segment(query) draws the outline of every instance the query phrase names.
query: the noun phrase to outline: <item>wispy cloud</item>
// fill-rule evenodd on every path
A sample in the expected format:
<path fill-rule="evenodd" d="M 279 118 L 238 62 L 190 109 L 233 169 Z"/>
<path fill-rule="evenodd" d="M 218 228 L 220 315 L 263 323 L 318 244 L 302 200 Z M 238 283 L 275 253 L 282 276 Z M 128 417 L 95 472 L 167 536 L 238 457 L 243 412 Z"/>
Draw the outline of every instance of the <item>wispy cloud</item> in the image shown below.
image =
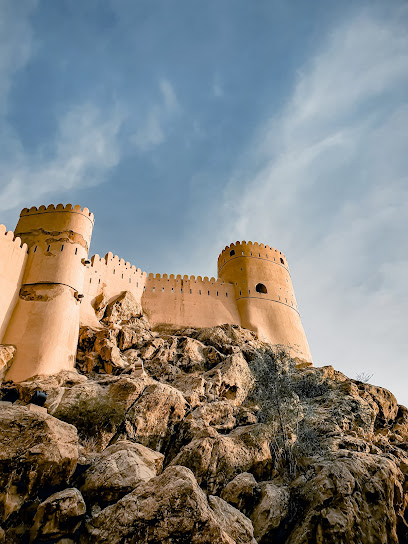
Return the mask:
<path fill-rule="evenodd" d="M 368 364 L 380 383 L 393 385 L 383 366 L 392 352 L 395 374 L 400 373 L 403 359 L 401 348 L 406 342 L 406 334 L 401 325 L 406 319 L 408 296 L 406 285 L 400 278 L 408 275 L 405 234 L 408 228 L 408 157 L 406 153 L 408 110 L 405 91 L 408 83 L 408 11 L 400 9 L 396 17 L 381 21 L 364 14 L 344 23 L 332 32 L 315 56 L 299 72 L 293 92 L 283 111 L 260 128 L 250 150 L 226 190 L 223 207 L 229 218 L 224 228 L 231 239 L 248 238 L 275 245 L 286 252 L 294 270 L 302 273 L 294 279 L 316 362 L 335 362 L 351 374 Z M 402 388 L 395 382 L 394 391 L 402 395 Z"/>
<path fill-rule="evenodd" d="M 150 105 L 139 127 L 133 136 L 132 140 L 138 150 L 143 152 L 148 151 L 165 141 L 166 137 L 166 129 L 171 121 L 181 110 L 176 94 L 172 85 L 168 79 L 162 78 L 159 82 L 159 86 L 160 96 L 158 101 Z"/>
<path fill-rule="evenodd" d="M 30 23 L 30 16 L 38 2 L 32 1 L 18 3 L 6 0 L 1 4 L 0 29 L 0 156 L 1 160 L 0 183 L 0 211 L 8 210 L 31 201 L 37 201 L 44 195 L 71 189 L 103 181 L 105 174 L 119 162 L 120 154 L 118 143 L 118 136 L 123 116 L 119 109 L 103 110 L 92 104 L 71 104 L 67 111 L 59 120 L 53 144 L 30 152 L 26 150 L 17 133 L 8 122 L 9 96 L 17 73 L 29 63 L 35 53 L 34 39 Z"/>
<path fill-rule="evenodd" d="M 86 104 L 73 108 L 60 119 L 56 139 L 55 150 L 51 155 L 47 152 L 46 157 L 41 150 L 34 154 L 24 152 L 20 145 L 18 152 L 9 157 L 8 161 L 3 161 L 0 182 L 0 210 L 7 210 L 31 201 L 36 201 L 44 195 L 50 194 L 60 191 L 68 191 L 76 187 L 100 183 L 108 171 L 119 163 L 120 151 L 118 143 L 118 135 L 123 117 L 119 111 L 102 112 L 93 105 Z"/>

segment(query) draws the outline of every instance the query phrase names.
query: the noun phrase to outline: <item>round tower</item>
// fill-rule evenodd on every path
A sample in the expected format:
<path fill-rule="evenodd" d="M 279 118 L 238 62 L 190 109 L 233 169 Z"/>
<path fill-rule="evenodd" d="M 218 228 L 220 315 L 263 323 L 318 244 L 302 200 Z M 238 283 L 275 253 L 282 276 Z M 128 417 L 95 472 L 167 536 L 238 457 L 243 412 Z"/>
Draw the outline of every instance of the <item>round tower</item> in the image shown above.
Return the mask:
<path fill-rule="evenodd" d="M 15 360 L 5 379 L 18 382 L 38 374 L 52 374 L 64 369 L 74 369 L 79 326 L 80 303 L 82 296 L 86 263 L 94 222 L 94 218 L 87 208 L 77 206 L 59 204 L 22 210 L 15 232 L 28 247 L 28 256 L 19 297 L 5 334 L 3 343 L 16 345 L 17 349 Z"/>
<path fill-rule="evenodd" d="M 259 337 L 273 344 L 283 345 L 294 359 L 300 362 L 311 362 L 312 360 L 307 340 L 304 332 L 299 313 L 286 257 L 279 251 L 263 244 L 248 242 L 236 242 L 223 250 L 218 259 L 218 274 L 219 278 L 234 285 L 237 305 L 241 320 L 241 325 L 257 333 Z"/>

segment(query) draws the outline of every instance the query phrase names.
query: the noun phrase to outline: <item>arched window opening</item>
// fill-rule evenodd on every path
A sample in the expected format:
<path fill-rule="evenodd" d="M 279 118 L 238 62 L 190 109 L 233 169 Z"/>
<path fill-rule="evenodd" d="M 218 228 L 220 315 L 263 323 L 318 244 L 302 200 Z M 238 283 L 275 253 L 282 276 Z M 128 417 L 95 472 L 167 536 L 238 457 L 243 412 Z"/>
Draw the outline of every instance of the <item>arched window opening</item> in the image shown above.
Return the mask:
<path fill-rule="evenodd" d="M 280 257 L 280 261 L 283 265 L 284 264 L 284 260 L 281 258 Z"/>
<path fill-rule="evenodd" d="M 35 246 L 34 250 L 34 254 L 36 252 L 37 248 L 37 246 Z"/>
<path fill-rule="evenodd" d="M 61 250 L 59 251 L 63 251 L 64 247 L 63 243 L 61 246 Z"/>
<path fill-rule="evenodd" d="M 77 255 L 78 248 L 76 248 L 75 251 L 75 255 Z"/>
<path fill-rule="evenodd" d="M 265 285 L 261 283 L 258 283 L 256 286 L 256 292 L 265 294 L 267 293 L 267 289 Z"/>
<path fill-rule="evenodd" d="M 50 250 L 50 245 L 48 245 L 47 250 L 48 253 Z"/>
<path fill-rule="evenodd" d="M 230 252 L 230 256 L 236 255 L 235 254 L 235 250 L 231 250 Z"/>

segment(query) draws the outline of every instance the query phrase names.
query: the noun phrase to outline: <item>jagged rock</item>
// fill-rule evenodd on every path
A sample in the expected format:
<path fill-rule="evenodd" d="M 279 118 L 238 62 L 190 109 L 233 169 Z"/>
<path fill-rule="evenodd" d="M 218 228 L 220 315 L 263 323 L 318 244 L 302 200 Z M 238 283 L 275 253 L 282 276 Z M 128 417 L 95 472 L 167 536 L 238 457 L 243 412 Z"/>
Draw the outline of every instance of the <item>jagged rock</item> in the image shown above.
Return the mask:
<path fill-rule="evenodd" d="M 260 479 L 265 479 L 270 473 L 272 466 L 272 458 L 269 445 L 271 437 L 270 431 L 265 425 L 253 425 L 235 429 L 226 436 L 208 437 L 195 439 L 185 446 L 176 457 L 172 460 L 171 465 L 183 465 L 189 467 L 202 487 L 212 494 L 219 492 L 228 482 L 241 472 L 250 472 Z"/>
<path fill-rule="evenodd" d="M 107 305 L 103 319 L 104 323 L 114 323 L 125 322 L 134 317 L 139 317 L 143 315 L 141 304 L 137 301 L 132 293 L 128 291 L 124 291 L 121 295 Z"/>
<path fill-rule="evenodd" d="M 120 440 L 107 448 L 97 458 L 89 469 L 84 473 L 84 483 L 81 487 L 81 491 L 86 498 L 94 502 L 106 502 L 115 501 L 131 491 L 140 483 L 146 482 L 161 472 L 163 460 L 163 455 L 139 444 L 124 440 Z"/>
<path fill-rule="evenodd" d="M 201 329 L 153 332 L 144 317 L 129 317 L 119 311 L 98 328 L 81 328 L 77 361 L 84 375 L 68 373 L 33 379 L 13 386 L 19 398 L 13 407 L 3 404 L 2 409 L 22 410 L 36 420 L 34 436 L 41 432 L 41 418 L 48 417 L 17 406 L 28 403 L 37 389 L 49 394 L 45 405 L 51 414 L 78 427 L 80 438 L 80 462 L 70 481 L 62 477 L 57 485 L 84 488 L 90 522 L 88 533 L 82 524 L 74 535 L 49 539 L 56 544 L 70 544 L 82 537 L 82 542 L 194 542 L 235 542 L 252 538 L 251 527 L 233 508 L 252 518 L 259 544 L 277 541 L 287 544 L 357 543 L 374 542 L 393 544 L 408 542 L 408 409 L 397 404 L 391 393 L 379 387 L 351 380 L 330 366 L 301 368 L 279 347 L 260 342 L 252 332 L 230 325 Z M 1 496 L 9 515 L 5 523 L 7 543 L 26 542 L 36 507 L 52 492 L 54 463 L 51 468 L 35 452 L 42 447 L 25 430 L 21 435 L 14 431 L 21 414 L 13 425 L 0 427 L 9 450 L 12 441 L 21 460 L 13 466 L 0 450 L 7 488 Z M 166 470 L 157 477 L 161 467 L 154 467 L 141 451 L 148 451 L 155 461 L 162 462 L 161 454 L 143 449 L 143 445 L 164 454 Z M 126 363 L 112 371 L 121 375 L 106 375 L 105 364 L 111 364 L 113 351 Z M 25 445 L 32 440 L 36 443 L 30 458 Z M 150 376 L 139 375 L 142 362 Z M 203 492 L 218 496 L 209 498 L 211 509 Z M 123 438 L 136 441 L 124 447 Z M 8 383 L 1 390 L 11 392 Z M 202 490 L 188 469 L 192 470 Z"/>
<path fill-rule="evenodd" d="M 30 542 L 45 542 L 73 534 L 79 527 L 86 512 L 86 506 L 82 496 L 78 489 L 74 488 L 68 488 L 52 495 L 39 505 L 33 521 L 33 525 L 30 531 Z"/>
<path fill-rule="evenodd" d="M 118 339 L 118 346 L 123 351 L 132 348 L 140 348 L 147 342 L 155 338 L 150 330 L 150 325 L 145 319 L 139 318 L 132 318 L 124 325 L 123 325 L 120 331 Z"/>
<path fill-rule="evenodd" d="M 184 417 L 188 408 L 188 405 L 182 394 L 176 389 L 168 385 L 159 383 L 153 383 L 145 388 L 143 392 L 130 408 L 127 413 L 124 428 L 125 436 L 150 448 L 159 451 L 165 451 L 175 430 L 180 422 Z"/>
<path fill-rule="evenodd" d="M 103 318 L 107 304 L 108 304 L 108 300 L 103 292 L 102 292 L 98 295 L 97 295 L 93 301 L 92 305 L 95 311 L 96 316 L 99 321 Z"/>
<path fill-rule="evenodd" d="M 104 509 L 90 521 L 87 527 L 88 534 L 82 538 L 82 544 L 90 543 L 95 544 L 118 544 L 124 542 L 154 542 L 166 544 L 188 542 L 195 544 L 234 544 L 234 541 L 221 526 L 219 520 L 209 506 L 205 495 L 198 485 L 191 471 L 184 467 L 174 466 L 166 469 L 162 474 L 139 486 L 115 504 Z"/>
<path fill-rule="evenodd" d="M 287 516 L 289 507 L 290 493 L 287 486 L 280 486 L 276 485 L 272 482 L 262 482 L 258 488 L 259 500 L 252 512 L 250 518 L 253 524 L 255 537 L 258 542 L 268 542 L 273 541 L 273 532 Z"/>
<path fill-rule="evenodd" d="M 58 403 L 54 407 L 51 413 L 56 417 L 73 424 L 77 427 L 81 437 L 96 437 L 100 442 L 100 447 L 104 448 L 115 434 L 125 418 L 127 412 L 134 402 L 138 399 L 145 389 L 153 381 L 148 377 L 144 375 L 139 377 L 107 377 L 107 381 L 87 381 L 64 390 Z"/>
<path fill-rule="evenodd" d="M 222 397 L 227 399 L 232 403 L 238 406 L 245 400 L 254 383 L 254 379 L 248 364 L 240 352 L 229 356 L 223 361 L 210 370 L 203 374 L 203 377 L 207 383 L 206 386 L 206 393 L 211 394 L 217 397 Z"/>
<path fill-rule="evenodd" d="M 219 497 L 209 495 L 208 501 L 222 529 L 238 544 L 256 544 L 253 527 L 250 519 L 249 519 L 238 510 Z"/>
<path fill-rule="evenodd" d="M 15 346 L 10 345 L 6 345 L 0 344 L 0 386 L 5 375 L 10 367 L 16 352 Z"/>
<path fill-rule="evenodd" d="M 351 542 L 378 542 L 390 544 L 396 544 L 407 541 L 407 527 L 403 512 L 407 505 L 407 495 L 402 486 L 404 476 L 392 458 L 361 453 L 340 452 L 335 458 L 311 464 L 305 476 L 297 478 L 293 483 L 291 492 L 295 499 L 291 522 L 295 527 L 290 534 L 290 543 L 295 544 L 320 542 L 324 543 Z"/>
<path fill-rule="evenodd" d="M 78 457 L 78 438 L 76 429 L 72 426 L 42 412 L 30 411 L 27 407 L 13 406 L 0 409 L 0 519 L 6 520 L 11 513 L 18 511 L 24 502 L 30 497 L 37 495 L 41 489 L 66 483 L 74 471 Z"/>
<path fill-rule="evenodd" d="M 18 384 L 13 383 L 13 388 L 17 389 L 19 393 L 19 399 L 16 404 L 25 405 L 29 403 L 33 395 L 37 391 L 43 391 L 48 395 L 44 405 L 51 413 L 53 405 L 58 404 L 63 392 L 67 389 L 76 385 L 87 382 L 87 378 L 75 371 L 69 371 L 65 370 L 53 375 L 36 376 Z"/>
<path fill-rule="evenodd" d="M 250 513 L 253 509 L 255 502 L 255 498 L 257 494 L 257 482 L 252 474 L 245 472 L 239 474 L 225 486 L 221 493 L 221 498 L 242 512 L 246 514 Z"/>

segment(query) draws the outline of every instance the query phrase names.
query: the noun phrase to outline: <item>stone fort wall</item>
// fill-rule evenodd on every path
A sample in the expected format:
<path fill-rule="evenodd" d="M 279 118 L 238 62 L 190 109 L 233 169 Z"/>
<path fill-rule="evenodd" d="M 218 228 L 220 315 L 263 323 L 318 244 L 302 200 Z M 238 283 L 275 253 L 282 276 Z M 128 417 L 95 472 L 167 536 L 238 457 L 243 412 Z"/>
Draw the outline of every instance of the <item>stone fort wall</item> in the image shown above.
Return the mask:
<path fill-rule="evenodd" d="M 311 361 L 310 352 L 301 322 L 286 258 L 281 252 L 267 245 L 242 241 L 225 247 L 218 259 L 218 279 L 198 276 L 148 274 L 109 252 L 103 259 L 97 254 L 88 260 L 88 253 L 94 222 L 93 216 L 86 207 L 59 204 L 23 210 L 14 233 L 6 233 L 5 227 L 0 227 L 0 342 L 14 344 L 17 348 L 16 360 L 8 374 L 9 379 L 19 381 L 35 374 L 50 374 L 65 368 L 73 368 L 80 323 L 95 327 L 101 326 L 96 316 L 95 309 L 100 299 L 110 301 L 125 291 L 130 291 L 141 305 L 154 328 L 208 327 L 227 323 L 240 325 L 255 331 L 263 340 L 286 346 L 292 356 L 302 361 Z"/>
<path fill-rule="evenodd" d="M 11 317 L 14 308 L 18 299 L 20 289 L 22 284 L 22 280 L 27 260 L 27 245 L 23 243 L 19 237 L 15 238 L 13 231 L 7 231 L 5 225 L 0 225 L 0 340 L 3 338 L 6 327 Z"/>

